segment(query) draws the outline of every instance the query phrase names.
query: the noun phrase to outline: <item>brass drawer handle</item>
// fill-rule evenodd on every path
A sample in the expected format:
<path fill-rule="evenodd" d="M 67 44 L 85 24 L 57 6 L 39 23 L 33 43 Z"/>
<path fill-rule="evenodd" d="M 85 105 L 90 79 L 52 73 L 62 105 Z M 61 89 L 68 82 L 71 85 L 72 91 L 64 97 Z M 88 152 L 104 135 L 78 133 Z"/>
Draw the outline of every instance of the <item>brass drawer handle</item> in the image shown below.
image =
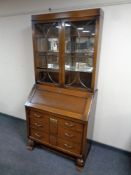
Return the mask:
<path fill-rule="evenodd" d="M 65 122 L 65 125 L 70 127 L 74 127 L 76 125 L 74 124 L 70 124 L 72 123 Z"/>
<path fill-rule="evenodd" d="M 34 116 L 38 118 L 42 118 L 40 117 L 42 116 L 36 113 L 34 113 Z"/>
<path fill-rule="evenodd" d="M 72 134 L 65 133 L 65 137 L 66 136 L 71 138 L 75 136 Z"/>
<path fill-rule="evenodd" d="M 57 119 L 53 118 L 50 117 L 50 121 L 51 123 L 55 123 L 56 124 L 57 123 Z"/>
<path fill-rule="evenodd" d="M 42 137 L 37 133 L 35 133 L 35 136 L 39 138 Z"/>
<path fill-rule="evenodd" d="M 42 125 L 37 123 L 33 123 L 36 125 L 34 126 L 41 127 L 42 127 Z"/>
<path fill-rule="evenodd" d="M 65 147 L 70 149 L 73 148 L 71 145 L 65 144 L 64 145 Z"/>

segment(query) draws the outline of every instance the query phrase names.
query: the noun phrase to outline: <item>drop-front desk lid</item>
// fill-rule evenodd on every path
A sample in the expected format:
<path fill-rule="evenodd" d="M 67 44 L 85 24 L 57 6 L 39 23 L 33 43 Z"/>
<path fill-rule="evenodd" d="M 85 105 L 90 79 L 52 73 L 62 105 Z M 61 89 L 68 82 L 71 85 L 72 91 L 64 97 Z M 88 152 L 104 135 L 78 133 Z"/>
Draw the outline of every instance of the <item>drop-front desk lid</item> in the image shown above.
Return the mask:
<path fill-rule="evenodd" d="M 26 107 L 30 107 L 35 108 L 41 110 L 47 111 L 53 113 L 70 117 L 81 120 L 86 121 L 88 120 L 88 115 L 90 110 L 92 99 L 92 94 L 89 93 L 84 91 L 76 91 L 63 88 L 53 87 L 39 85 L 35 85 L 32 90 L 28 99 L 28 100 L 25 105 Z"/>

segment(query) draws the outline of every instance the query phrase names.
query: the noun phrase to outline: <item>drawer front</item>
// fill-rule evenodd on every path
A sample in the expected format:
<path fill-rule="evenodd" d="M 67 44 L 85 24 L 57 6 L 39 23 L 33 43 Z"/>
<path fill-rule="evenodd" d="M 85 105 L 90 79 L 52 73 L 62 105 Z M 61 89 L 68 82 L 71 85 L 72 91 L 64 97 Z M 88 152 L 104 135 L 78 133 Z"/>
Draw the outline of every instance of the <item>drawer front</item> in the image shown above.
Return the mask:
<path fill-rule="evenodd" d="M 62 127 L 70 129 L 75 131 L 82 132 L 83 132 L 83 125 L 79 123 L 70 121 L 70 120 L 61 119 L 59 122 L 59 123 Z"/>
<path fill-rule="evenodd" d="M 43 143 L 44 142 L 49 143 L 49 135 L 44 133 L 40 131 L 35 130 L 37 129 L 32 129 L 31 127 L 30 132 L 30 137 L 35 139 L 36 140 L 37 140 Z"/>
<path fill-rule="evenodd" d="M 31 111 L 30 114 L 30 119 L 35 122 L 37 121 L 45 123 L 49 123 L 49 116 L 46 114 L 35 111 Z"/>
<path fill-rule="evenodd" d="M 57 146 L 69 152 L 79 154 L 81 153 L 81 145 L 79 144 L 72 143 L 72 142 L 61 139 L 58 139 L 57 142 Z"/>
<path fill-rule="evenodd" d="M 77 143 L 81 143 L 82 139 L 82 133 L 81 132 L 77 132 L 72 130 L 68 128 L 63 127 L 65 128 L 61 127 L 63 126 L 59 126 L 58 129 L 58 137 L 59 137 L 65 140 L 71 141 Z"/>
<path fill-rule="evenodd" d="M 43 114 L 38 112 L 32 111 L 31 110 L 30 116 L 30 120 L 29 118 L 30 122 L 30 127 L 36 129 L 40 131 L 45 131 L 43 132 L 49 133 L 49 117 L 43 113 Z"/>
<path fill-rule="evenodd" d="M 44 124 L 41 122 L 32 122 L 31 120 L 30 124 L 30 128 L 35 129 L 39 131 L 42 131 L 46 133 L 49 133 L 49 125 L 45 123 Z"/>

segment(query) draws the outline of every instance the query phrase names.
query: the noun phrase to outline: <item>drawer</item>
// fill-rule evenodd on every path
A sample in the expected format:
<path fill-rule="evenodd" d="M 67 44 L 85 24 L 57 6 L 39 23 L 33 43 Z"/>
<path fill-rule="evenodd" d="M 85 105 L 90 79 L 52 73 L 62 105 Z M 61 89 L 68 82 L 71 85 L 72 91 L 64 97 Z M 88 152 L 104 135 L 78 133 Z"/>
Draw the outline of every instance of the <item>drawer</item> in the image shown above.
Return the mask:
<path fill-rule="evenodd" d="M 30 113 L 30 120 L 29 118 L 30 123 L 30 127 L 40 131 L 45 131 L 43 132 L 49 133 L 49 117 L 41 113 L 35 112 L 34 111 Z"/>
<path fill-rule="evenodd" d="M 72 143 L 72 142 L 61 139 L 58 139 L 57 142 L 57 146 L 69 152 L 79 154 L 81 153 L 81 145 L 79 144 Z"/>
<path fill-rule="evenodd" d="M 49 116 L 47 114 L 35 111 L 31 111 L 30 114 L 30 121 L 34 122 L 38 122 L 49 123 Z"/>
<path fill-rule="evenodd" d="M 83 132 L 83 125 L 79 123 L 70 121 L 70 120 L 61 119 L 60 118 L 59 123 L 62 127 L 66 128 L 80 132 Z"/>
<path fill-rule="evenodd" d="M 44 142 L 49 143 L 49 135 L 44 133 L 40 131 L 35 130 L 37 129 L 32 129 L 31 127 L 30 132 L 30 137 L 39 141 L 43 143 Z"/>
<path fill-rule="evenodd" d="M 58 129 L 58 137 L 62 138 L 62 139 L 71 141 L 77 143 L 81 143 L 82 139 L 82 133 L 81 132 L 77 132 L 72 130 L 68 128 L 64 128 L 61 126 L 59 126 Z"/>
<path fill-rule="evenodd" d="M 49 124 L 41 122 L 38 121 L 38 122 L 31 121 L 30 124 L 30 128 L 35 129 L 39 131 L 42 131 L 46 133 L 49 133 Z"/>

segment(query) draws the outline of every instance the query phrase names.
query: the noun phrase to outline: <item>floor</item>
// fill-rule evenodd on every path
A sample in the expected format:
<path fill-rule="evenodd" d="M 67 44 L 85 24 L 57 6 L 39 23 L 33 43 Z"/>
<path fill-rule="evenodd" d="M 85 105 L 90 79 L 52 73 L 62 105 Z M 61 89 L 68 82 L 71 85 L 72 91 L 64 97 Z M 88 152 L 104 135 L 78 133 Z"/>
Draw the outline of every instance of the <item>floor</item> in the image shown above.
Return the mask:
<path fill-rule="evenodd" d="M 12 117 L 2 114 L 0 114 L 0 175 L 131 175 L 131 155 L 112 150 L 102 146 L 95 144 L 92 145 L 90 152 L 86 161 L 85 167 L 81 169 L 75 166 L 74 161 L 68 159 L 62 156 L 60 156 L 47 150 L 42 149 L 38 147 L 31 151 L 27 150 L 26 145 L 27 140 L 26 137 L 26 124 L 23 120 Z"/>

